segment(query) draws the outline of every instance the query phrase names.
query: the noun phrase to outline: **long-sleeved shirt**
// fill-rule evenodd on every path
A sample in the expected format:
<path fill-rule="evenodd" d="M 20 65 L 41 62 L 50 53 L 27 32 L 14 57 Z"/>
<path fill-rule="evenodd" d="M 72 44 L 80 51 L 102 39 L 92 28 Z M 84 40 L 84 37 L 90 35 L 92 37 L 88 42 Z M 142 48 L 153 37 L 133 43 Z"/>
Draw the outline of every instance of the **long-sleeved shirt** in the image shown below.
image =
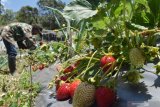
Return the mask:
<path fill-rule="evenodd" d="M 1 37 L 14 45 L 16 44 L 16 42 L 26 41 L 25 42 L 25 46 L 26 44 L 27 48 L 29 48 L 34 45 L 34 41 L 32 39 L 32 26 L 28 24 L 24 23 L 12 23 L 2 28 L 1 35 Z"/>

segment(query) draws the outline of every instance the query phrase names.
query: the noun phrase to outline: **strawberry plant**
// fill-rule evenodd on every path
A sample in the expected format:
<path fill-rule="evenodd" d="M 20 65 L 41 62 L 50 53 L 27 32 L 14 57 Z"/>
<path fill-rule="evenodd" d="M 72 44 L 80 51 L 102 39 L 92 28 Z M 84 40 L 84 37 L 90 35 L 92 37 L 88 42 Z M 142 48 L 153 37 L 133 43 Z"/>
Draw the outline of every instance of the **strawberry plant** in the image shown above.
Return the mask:
<path fill-rule="evenodd" d="M 67 79 L 66 81 L 70 82 L 77 78 L 84 82 L 94 86 L 98 90 L 103 90 L 105 94 L 111 96 L 111 100 L 106 97 L 110 103 L 106 104 L 102 101 L 102 105 L 97 94 L 98 105 L 111 106 L 115 101 L 116 92 L 116 87 L 118 82 L 117 79 L 119 76 L 126 82 L 130 83 L 135 84 L 139 83 L 141 78 L 143 78 L 142 74 L 145 72 L 139 72 L 143 65 L 150 61 L 154 61 L 155 59 L 159 59 L 159 48 L 156 43 L 157 43 L 160 30 L 159 31 L 160 21 L 159 22 L 160 16 L 159 14 L 160 10 L 159 6 L 160 2 L 155 0 L 145 0 L 141 1 L 139 0 L 133 1 L 121 0 L 123 1 L 112 0 L 108 1 L 102 0 L 97 0 L 95 5 L 94 1 L 86 0 L 75 0 L 69 4 L 65 7 L 63 13 L 53 8 L 49 8 L 55 12 L 62 15 L 66 19 L 67 25 L 67 33 L 65 34 L 66 38 L 66 42 L 70 42 L 67 48 L 73 52 L 66 51 L 66 55 L 70 56 L 61 61 L 62 65 L 62 69 L 59 70 L 58 78 L 63 75 L 67 75 Z M 79 99 L 83 101 L 80 97 L 73 98 L 73 106 L 76 107 L 78 103 L 77 103 L 75 99 Z M 121 72 L 122 67 L 127 66 L 127 72 Z M 78 61 L 80 63 L 75 67 L 71 66 Z M 73 34 L 71 32 L 72 28 L 76 29 Z M 158 67 L 159 63 L 157 63 L 156 69 L 159 70 Z M 61 22 L 57 20 L 60 26 L 61 26 Z M 82 103 L 83 106 L 87 106 L 86 105 Z M 122 75 L 119 75 L 120 71 Z M 159 71 L 154 73 L 159 73 Z"/>
<path fill-rule="evenodd" d="M 23 72 L 21 73 L 19 78 L 15 77 L 13 77 L 6 75 L 1 75 L 1 79 L 2 77 L 3 81 L 1 81 L 1 86 L 0 84 L 1 89 L 1 93 L 0 106 L 8 106 L 6 107 L 13 106 L 17 106 L 21 107 L 25 106 L 29 107 L 32 103 L 33 104 L 30 100 L 31 96 L 33 97 L 33 98 L 37 96 L 40 91 L 40 85 L 38 83 L 34 83 L 32 86 L 32 93 L 30 96 L 30 91 L 29 93 L 30 87 L 30 82 L 29 73 L 27 72 Z M 34 102 L 34 99 L 33 100 Z"/>
<path fill-rule="evenodd" d="M 40 46 L 35 50 L 30 53 L 30 55 L 25 58 L 26 62 L 28 61 L 27 65 L 21 67 L 26 67 L 30 68 L 30 83 L 26 82 L 22 83 L 23 85 L 21 87 L 29 88 L 33 91 L 34 88 L 32 82 L 32 71 L 40 71 L 52 64 L 58 60 L 62 66 L 58 68 L 59 73 L 58 74 L 49 85 L 50 89 L 55 83 L 57 91 L 56 92 L 57 100 L 64 100 L 68 99 L 72 97 L 74 107 L 81 106 L 86 107 L 92 105 L 96 101 L 98 106 L 111 106 L 116 100 L 116 90 L 118 82 L 117 79 L 122 78 L 124 82 L 135 84 L 139 83 L 141 78 L 143 78 L 143 73 L 145 73 L 140 71 L 144 64 L 150 61 L 159 60 L 159 46 L 157 46 L 157 42 L 159 37 L 160 28 L 160 10 L 159 6 L 160 2 L 159 0 L 137 0 L 133 1 L 127 0 L 99 0 L 95 1 L 91 0 L 74 0 L 64 8 L 63 12 L 50 7 L 46 7 L 54 11 L 56 13 L 55 18 L 60 28 L 57 32 L 61 32 L 63 37 L 65 37 L 65 40 L 60 42 L 40 43 Z M 61 26 L 63 25 L 60 20 L 56 16 L 56 14 L 62 15 L 66 22 L 66 26 Z M 156 68 L 157 71 L 153 74 L 159 74 L 159 63 L 157 63 Z M 121 72 L 122 67 L 127 66 L 127 72 Z M 2 87 L 3 90 L 6 91 L 6 82 Z M 101 98 L 102 97 L 109 102 L 108 103 L 104 102 Z M 82 82 L 74 82 L 77 78 Z M 15 99 L 13 105 L 20 100 Z M 102 93 L 103 95 L 96 93 Z M 17 96 L 20 94 L 14 94 Z M 7 102 L 7 97 L 5 101 Z M 31 104 L 31 100 L 29 100 Z"/>
<path fill-rule="evenodd" d="M 33 106 L 34 97 L 36 97 L 40 91 L 40 85 L 37 83 L 32 83 L 32 73 L 31 69 L 29 70 L 28 68 L 31 68 L 32 61 L 30 59 L 31 57 L 26 55 L 26 52 L 28 51 L 24 51 L 23 55 L 26 57 L 21 56 L 19 57 L 18 55 L 17 60 L 17 68 L 16 75 L 14 75 L 14 77 L 10 75 L 0 75 L 2 78 L 1 84 L 0 86 L 2 95 L 0 101 L 1 102 L 0 106 L 8 106 L 6 107 L 13 106 L 17 106 L 21 107 L 25 106 L 29 107 Z"/>

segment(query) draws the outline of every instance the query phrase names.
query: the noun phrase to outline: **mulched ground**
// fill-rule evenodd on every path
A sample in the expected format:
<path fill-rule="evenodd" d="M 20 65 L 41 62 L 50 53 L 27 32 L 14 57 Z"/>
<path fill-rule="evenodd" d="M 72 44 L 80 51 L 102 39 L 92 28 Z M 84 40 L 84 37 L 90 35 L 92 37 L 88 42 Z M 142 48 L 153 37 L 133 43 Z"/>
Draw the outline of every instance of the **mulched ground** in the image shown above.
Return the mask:
<path fill-rule="evenodd" d="M 155 71 L 154 67 L 153 69 L 154 64 L 152 63 L 148 63 L 148 64 L 144 66 L 144 68 L 150 72 L 146 72 L 143 75 L 144 77 L 140 83 L 136 85 L 132 85 L 127 83 L 122 82 L 124 81 L 119 80 L 119 86 L 118 84 L 117 94 L 119 97 L 117 102 L 114 107 L 145 107 L 143 106 L 150 107 L 159 107 L 160 103 L 160 76 L 150 73 Z M 42 90 L 36 98 L 35 107 L 72 107 L 71 101 L 67 100 L 68 101 L 57 101 L 53 95 L 55 94 L 55 87 L 52 88 L 54 89 L 47 89 L 47 87 L 50 82 L 57 73 L 57 72 L 55 68 L 56 63 L 54 64 L 48 68 L 46 68 L 41 71 L 36 72 L 33 74 L 33 78 L 34 82 L 40 82 L 40 83 L 42 86 Z M 95 105 L 92 106 L 96 107 Z"/>
<path fill-rule="evenodd" d="M 41 84 L 42 88 L 41 92 L 39 94 L 36 99 L 35 103 L 35 107 L 72 107 L 72 105 L 68 103 L 70 102 L 68 101 L 63 101 L 59 102 L 55 99 L 54 94 L 55 96 L 55 87 L 51 88 L 53 89 L 48 89 L 48 85 L 54 77 L 58 72 L 56 71 L 55 67 L 57 63 L 54 64 L 48 68 L 43 69 L 42 71 L 38 71 L 33 74 L 33 81 L 35 82 L 39 82 Z"/>

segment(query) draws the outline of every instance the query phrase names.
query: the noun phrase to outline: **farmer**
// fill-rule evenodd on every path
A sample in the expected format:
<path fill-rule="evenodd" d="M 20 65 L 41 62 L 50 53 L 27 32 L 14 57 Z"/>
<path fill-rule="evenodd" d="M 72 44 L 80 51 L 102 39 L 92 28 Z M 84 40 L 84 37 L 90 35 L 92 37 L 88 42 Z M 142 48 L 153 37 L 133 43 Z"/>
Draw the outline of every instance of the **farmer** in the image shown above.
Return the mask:
<path fill-rule="evenodd" d="M 35 43 L 33 39 L 33 36 L 31 35 L 38 35 L 36 34 L 42 35 L 41 32 L 42 32 L 42 28 L 40 26 L 36 25 L 32 25 L 32 26 L 28 24 L 24 23 L 20 23 L 16 22 L 18 23 L 12 23 L 2 28 L 1 35 L 3 41 L 7 51 L 8 57 L 8 64 L 9 70 L 12 76 L 16 70 L 16 58 L 17 54 L 16 45 L 17 44 L 19 49 L 28 49 L 32 50 L 36 49 Z"/>

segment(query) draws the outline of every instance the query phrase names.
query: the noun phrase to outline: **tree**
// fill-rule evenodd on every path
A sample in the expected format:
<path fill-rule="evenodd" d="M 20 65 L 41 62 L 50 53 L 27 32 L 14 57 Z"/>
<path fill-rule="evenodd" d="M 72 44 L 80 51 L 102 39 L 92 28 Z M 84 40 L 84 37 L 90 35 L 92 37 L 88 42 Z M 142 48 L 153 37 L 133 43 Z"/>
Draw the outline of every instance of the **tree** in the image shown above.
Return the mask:
<path fill-rule="evenodd" d="M 1 0 L 0 1 L 0 16 L 4 10 L 4 7 Z"/>
<path fill-rule="evenodd" d="M 55 15 L 60 21 L 61 19 L 62 24 L 64 21 L 63 19 L 60 15 L 53 13 L 53 11 L 45 7 L 46 6 L 58 9 L 58 10 L 62 11 L 65 5 L 65 3 L 64 3 L 60 0 L 39 0 L 37 3 L 39 7 L 40 15 L 40 23 L 44 28 L 49 29 L 57 29 L 59 27 L 55 19 Z"/>
<path fill-rule="evenodd" d="M 14 21 L 15 19 L 15 14 L 12 10 L 8 9 L 4 10 L 4 11 L 2 15 L 0 15 L 0 21 L 1 19 L 0 24 L 1 25 L 5 25 L 9 23 Z"/>
<path fill-rule="evenodd" d="M 46 6 L 58 9 L 59 10 L 63 10 L 63 9 L 65 5 L 65 3 L 64 3 L 60 0 L 39 0 L 37 3 L 39 7 L 43 10 L 47 10 L 48 12 L 48 9 L 44 7 Z"/>
<path fill-rule="evenodd" d="M 16 17 L 17 21 L 26 23 L 31 24 L 39 23 L 38 22 L 38 10 L 39 9 L 35 8 L 29 6 L 25 6 L 21 8 L 18 12 Z"/>
<path fill-rule="evenodd" d="M 92 8 L 95 9 L 96 9 L 100 2 L 101 1 L 106 1 L 104 0 L 85 0 L 88 1 L 91 5 L 92 3 Z"/>

